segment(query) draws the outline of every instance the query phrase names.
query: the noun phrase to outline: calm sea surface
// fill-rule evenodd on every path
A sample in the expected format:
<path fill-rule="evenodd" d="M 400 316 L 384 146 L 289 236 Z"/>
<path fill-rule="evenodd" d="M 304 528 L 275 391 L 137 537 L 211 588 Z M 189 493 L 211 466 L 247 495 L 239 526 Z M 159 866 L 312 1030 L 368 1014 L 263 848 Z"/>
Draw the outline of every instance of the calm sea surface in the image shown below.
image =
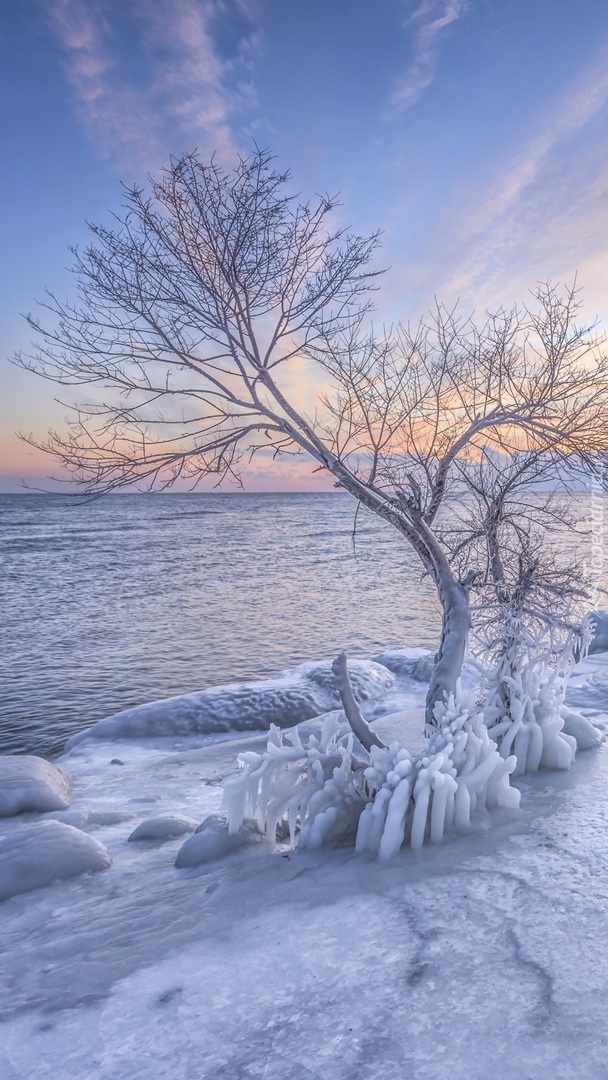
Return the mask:
<path fill-rule="evenodd" d="M 439 621 L 436 601 L 407 545 L 388 527 L 370 515 L 360 515 L 355 550 L 352 541 L 354 502 L 347 494 L 120 494 L 87 504 L 52 495 L 0 495 L 0 569 L 3 595 L 0 694 L 0 752 L 54 753 L 69 735 L 105 716 L 134 705 L 227 682 L 266 678 L 302 662 L 335 656 L 340 649 L 361 657 L 383 648 L 435 644 Z"/>

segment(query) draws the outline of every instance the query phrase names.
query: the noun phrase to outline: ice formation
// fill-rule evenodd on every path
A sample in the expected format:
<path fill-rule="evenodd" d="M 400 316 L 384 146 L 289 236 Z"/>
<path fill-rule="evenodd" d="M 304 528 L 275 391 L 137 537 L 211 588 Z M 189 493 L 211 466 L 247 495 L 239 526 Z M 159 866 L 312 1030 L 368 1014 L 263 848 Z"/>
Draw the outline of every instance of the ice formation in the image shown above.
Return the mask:
<path fill-rule="evenodd" d="M 312 736 L 304 746 L 296 730 L 284 734 L 274 727 L 265 753 L 241 754 L 242 775 L 224 785 L 224 804 L 231 832 L 237 832 L 247 815 L 255 818 L 261 831 L 274 838 L 278 827 L 285 821 L 292 846 L 312 848 L 354 836 L 356 849 L 390 860 L 404 844 L 413 848 L 442 840 L 446 827 L 467 827 L 476 808 L 518 807 L 520 795 L 509 783 L 516 759 L 502 757 L 470 700 L 461 691 L 436 710 L 439 729 L 417 757 L 395 743 L 389 748 L 371 746 L 368 762 L 355 756 L 353 734 L 343 734 L 336 716 L 328 717 L 319 738 Z"/>
<path fill-rule="evenodd" d="M 71 778 L 68 772 L 39 757 L 33 756 L 1 755 L 0 760 L 0 817 L 11 816 L 30 811 L 43 812 L 66 809 L 70 804 Z"/>
<path fill-rule="evenodd" d="M 0 838 L 0 901 L 17 894 L 41 888 L 59 880 L 64 880 L 89 872 L 105 869 L 111 865 L 112 860 L 106 847 L 79 829 L 55 820 L 43 820 L 32 824 L 24 825 Z"/>
<path fill-rule="evenodd" d="M 405 749 L 393 745 L 388 751 L 372 748 L 370 765 L 364 773 L 373 799 L 365 808 L 359 822 L 356 844 L 357 851 L 377 852 L 382 860 L 392 858 L 404 843 L 415 849 L 442 839 L 447 827 L 465 828 L 470 824 L 473 813 L 479 808 L 493 809 L 498 807 L 517 809 L 521 793 L 510 785 L 510 776 L 515 768 L 515 758 L 501 758 L 471 700 L 460 687 L 456 699 L 451 695 L 447 703 L 434 708 L 439 731 L 431 737 L 422 755 L 412 758 Z"/>
<path fill-rule="evenodd" d="M 491 737 L 497 744 L 502 757 L 516 756 L 516 774 L 535 772 L 540 768 L 565 769 L 570 767 L 578 749 L 589 749 L 601 743 L 601 733 L 583 714 L 566 707 L 564 703 L 568 683 L 575 660 L 575 655 L 580 655 L 579 639 L 570 633 L 557 654 L 551 652 L 550 641 L 546 648 L 531 636 L 520 636 L 512 650 L 506 650 L 493 671 L 486 677 L 490 687 L 485 703 L 484 716 Z M 589 641 L 583 636 L 583 656 Z"/>
<path fill-rule="evenodd" d="M 300 845 L 319 846 L 356 822 L 365 802 L 362 761 L 353 758 L 353 734 L 343 735 L 338 714 L 332 713 L 326 718 L 319 737 L 311 735 L 304 745 L 296 728 L 283 734 L 276 726 L 271 728 L 266 752 L 247 752 L 238 756 L 243 774 L 224 784 L 224 805 L 230 834 L 237 833 L 246 818 L 256 819 L 259 830 L 275 840 L 278 826 L 286 819 L 292 846 L 296 845 L 296 830 Z"/>

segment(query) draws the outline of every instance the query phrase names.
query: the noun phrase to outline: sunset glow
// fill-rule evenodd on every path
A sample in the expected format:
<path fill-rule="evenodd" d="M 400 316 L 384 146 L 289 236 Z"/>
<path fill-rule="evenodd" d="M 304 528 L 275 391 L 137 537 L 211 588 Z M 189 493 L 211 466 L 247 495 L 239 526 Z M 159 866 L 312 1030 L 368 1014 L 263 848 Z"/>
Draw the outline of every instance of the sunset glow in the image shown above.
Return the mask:
<path fill-rule="evenodd" d="M 378 267 L 388 267 L 375 301 L 379 320 L 417 320 L 436 296 L 449 305 L 459 298 L 465 310 L 522 302 L 538 280 L 578 281 L 585 301 L 584 317 L 608 325 L 606 282 L 608 267 L 608 19 L 598 0 L 501 3 L 497 0 L 389 0 L 380 5 L 312 0 L 306 4 L 207 0 L 147 0 L 131 5 L 81 0 L 7 0 L 0 16 L 1 78 L 3 82 L 5 168 L 1 175 L 5 259 L 1 326 L 3 376 L 0 487 L 18 491 L 21 478 L 34 485 L 54 469 L 51 461 L 17 440 L 16 430 L 42 438 L 48 427 L 62 427 L 66 408 L 54 401 L 55 387 L 9 365 L 9 355 L 28 344 L 29 333 L 20 313 L 31 311 L 47 286 L 62 296 L 73 295 L 67 246 L 87 243 L 86 221 L 105 221 L 122 207 L 120 183 L 142 183 L 174 156 L 195 148 L 228 164 L 254 144 L 270 147 L 304 195 L 341 192 L 340 220 L 358 231 L 384 230 Z M 304 461 L 258 457 L 244 475 L 249 490 L 331 490 L 331 484 Z M 309 366 L 292 364 L 289 389 L 303 410 L 311 410 L 316 392 Z M 62 402 L 74 400 L 66 388 Z"/>

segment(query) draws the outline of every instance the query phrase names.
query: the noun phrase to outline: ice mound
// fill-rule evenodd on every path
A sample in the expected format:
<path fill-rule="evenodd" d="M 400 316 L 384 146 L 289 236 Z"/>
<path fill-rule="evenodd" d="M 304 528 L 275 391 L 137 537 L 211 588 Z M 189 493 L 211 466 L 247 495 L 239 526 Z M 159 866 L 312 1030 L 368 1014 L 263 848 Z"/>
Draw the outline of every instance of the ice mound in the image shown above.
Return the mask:
<path fill-rule="evenodd" d="M 110 866 L 112 860 L 106 848 L 96 840 L 80 830 L 55 820 L 46 820 L 14 829 L 8 834 L 0 837 L 0 901 L 14 895 L 45 887 L 53 882 L 78 876 L 86 872 L 103 870 Z"/>
<path fill-rule="evenodd" d="M 428 682 L 435 662 L 435 654 L 427 650 L 415 648 L 416 649 L 384 651 L 373 656 L 372 661 L 388 669 L 396 676 L 400 678 L 408 678 L 418 682 Z M 349 676 L 351 663 L 349 659 Z"/>
<path fill-rule="evenodd" d="M 384 695 L 393 685 L 395 681 L 395 676 L 387 664 L 383 664 L 373 659 L 364 661 L 354 659 L 349 661 L 349 678 L 356 697 L 359 701 L 364 701 Z M 328 693 L 333 704 L 340 701 L 335 688 L 335 676 L 330 664 L 311 664 L 302 666 L 300 670 L 305 678 Z"/>
<path fill-rule="evenodd" d="M 421 706 L 401 710 L 381 715 L 373 724 L 373 730 L 387 746 L 395 742 L 407 747 L 410 753 L 421 753 L 425 745 L 425 708 Z"/>
<path fill-rule="evenodd" d="M 128 838 L 129 842 L 149 840 L 166 840 L 174 838 L 188 832 L 194 832 L 198 827 L 199 823 L 192 818 L 176 814 L 167 814 L 146 819 L 140 823 Z"/>
<path fill-rule="evenodd" d="M 35 756 L 1 755 L 0 760 L 0 817 L 12 816 L 28 811 L 44 812 L 68 808 L 70 802 L 71 780 L 69 773 L 45 760 Z"/>
<path fill-rule="evenodd" d="M 72 737 L 67 744 L 67 749 L 90 738 L 107 740 L 126 739 L 138 740 L 179 735 L 215 734 L 230 731 L 269 730 L 271 725 L 288 728 L 340 706 L 330 662 L 305 664 L 298 668 L 285 672 L 276 679 L 214 688 L 153 702 L 120 712 L 100 721 L 91 728 Z M 354 660 L 348 664 L 355 695 L 362 701 L 372 700 L 385 694 L 394 682 L 394 676 L 385 666 L 370 660 Z"/>
<path fill-rule="evenodd" d="M 238 831 L 233 833 L 229 833 L 227 820 L 221 815 L 211 814 L 200 826 L 196 833 L 183 843 L 176 857 L 175 866 L 181 868 L 197 866 L 226 856 L 250 843 L 260 842 L 263 838 L 255 823 L 251 821 L 242 822 Z"/>

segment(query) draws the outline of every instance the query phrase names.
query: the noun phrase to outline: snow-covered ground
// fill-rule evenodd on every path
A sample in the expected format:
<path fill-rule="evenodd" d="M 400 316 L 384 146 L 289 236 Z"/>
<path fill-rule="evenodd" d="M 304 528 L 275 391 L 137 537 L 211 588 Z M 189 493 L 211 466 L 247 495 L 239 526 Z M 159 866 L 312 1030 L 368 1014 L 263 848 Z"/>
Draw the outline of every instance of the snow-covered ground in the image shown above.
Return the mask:
<path fill-rule="evenodd" d="M 251 836 L 220 859 L 217 822 L 198 834 L 192 828 L 221 809 L 222 781 L 235 773 L 236 753 L 265 746 L 264 734 L 220 731 L 232 707 L 226 690 L 206 733 L 196 696 L 159 705 L 106 722 L 75 743 L 58 764 L 74 778 L 71 793 L 57 780 L 65 808 L 16 814 L 0 819 L 0 879 L 7 892 L 20 850 L 39 867 L 38 888 L 13 894 L 0 905 L 0 1078 L 6 1080 L 197 1080 L 204 1078 L 279 1080 L 410 1080 L 604 1079 L 608 1074 L 608 1033 L 606 1028 L 608 863 L 608 757 L 604 747 L 579 755 L 570 771 L 521 779 L 522 808 L 478 819 L 467 835 L 451 833 L 441 845 L 402 853 L 386 865 L 354 854 L 350 848 L 295 852 Z M 358 671 L 368 717 L 382 727 L 382 714 L 399 711 L 416 723 L 424 692 L 424 657 L 393 654 Z M 268 714 L 277 709 L 277 694 L 293 706 L 336 707 L 320 665 L 307 666 L 269 686 Z M 574 679 L 569 700 L 598 719 L 608 712 L 608 654 L 591 656 Z M 176 868 L 174 861 L 187 844 L 205 862 Z M 66 856 L 72 831 L 82 838 L 78 868 Z M 79 875 L 49 884 L 54 868 Z M 255 688 L 257 708 L 264 709 L 264 685 Z"/>

